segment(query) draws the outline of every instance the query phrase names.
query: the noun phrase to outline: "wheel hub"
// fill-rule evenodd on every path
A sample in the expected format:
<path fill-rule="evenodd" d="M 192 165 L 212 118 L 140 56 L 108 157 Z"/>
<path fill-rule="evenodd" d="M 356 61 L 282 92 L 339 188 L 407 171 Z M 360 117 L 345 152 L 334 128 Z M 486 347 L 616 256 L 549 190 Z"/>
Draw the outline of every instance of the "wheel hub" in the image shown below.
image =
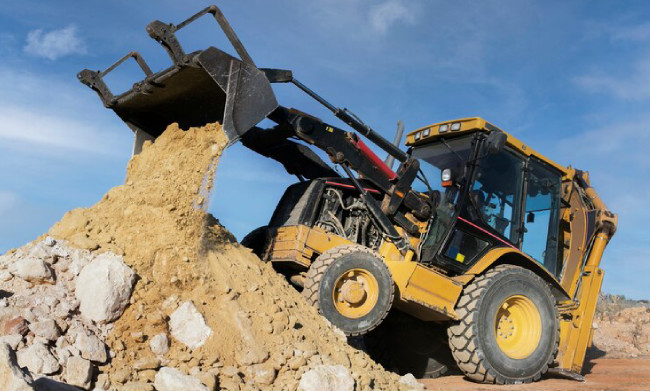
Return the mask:
<path fill-rule="evenodd" d="M 527 297 L 520 295 L 515 295 L 505 299 L 501 304 L 495 316 L 495 333 L 497 344 L 506 356 L 515 359 L 522 359 L 527 357 L 535 351 L 541 340 L 541 330 L 542 326 L 540 313 L 535 304 Z"/>
<path fill-rule="evenodd" d="M 343 283 L 341 290 L 341 298 L 346 302 L 352 305 L 356 305 L 362 302 L 367 296 L 363 283 L 355 281 L 348 280 Z"/>
<path fill-rule="evenodd" d="M 342 315 L 349 318 L 359 318 L 368 314 L 374 307 L 377 302 L 379 292 L 378 283 L 374 276 L 367 270 L 358 268 L 349 270 L 342 274 L 336 281 L 332 295 L 333 301 L 337 311 Z"/>

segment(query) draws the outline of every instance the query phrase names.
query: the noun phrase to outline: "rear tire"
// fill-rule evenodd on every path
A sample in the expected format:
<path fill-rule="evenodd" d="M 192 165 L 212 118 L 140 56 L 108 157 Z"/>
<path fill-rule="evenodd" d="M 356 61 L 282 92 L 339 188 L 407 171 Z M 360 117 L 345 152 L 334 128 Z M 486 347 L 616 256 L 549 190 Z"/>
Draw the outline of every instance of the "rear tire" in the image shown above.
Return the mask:
<path fill-rule="evenodd" d="M 364 336 L 364 344 L 368 354 L 388 370 L 394 371 L 401 375 L 411 373 L 417 378 L 437 378 L 447 373 L 456 366 L 453 359 L 447 341 L 446 326 L 430 322 L 425 322 L 410 316 L 398 310 L 393 310 L 386 320 L 375 330 Z"/>
<path fill-rule="evenodd" d="M 307 272 L 302 293 L 305 298 L 318 309 L 320 313 L 334 325 L 340 329 L 348 336 L 361 336 L 376 328 L 386 317 L 392 305 L 394 294 L 394 286 L 390 272 L 380 256 L 371 249 L 358 245 L 342 245 L 328 250 L 319 256 L 312 264 Z"/>
<path fill-rule="evenodd" d="M 536 381 L 545 373 L 557 354 L 559 339 L 558 315 L 555 300 L 546 282 L 530 270 L 511 265 L 500 265 L 479 276 L 465 287 L 456 308 L 460 320 L 448 328 L 449 341 L 453 356 L 459 367 L 470 380 L 484 383 L 515 384 Z"/>

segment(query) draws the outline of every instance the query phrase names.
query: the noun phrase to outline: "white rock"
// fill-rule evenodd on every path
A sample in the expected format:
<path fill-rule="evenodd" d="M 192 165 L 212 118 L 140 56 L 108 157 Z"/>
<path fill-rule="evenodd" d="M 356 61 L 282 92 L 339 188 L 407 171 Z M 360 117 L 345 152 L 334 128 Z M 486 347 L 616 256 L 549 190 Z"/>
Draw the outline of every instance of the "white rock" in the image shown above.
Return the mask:
<path fill-rule="evenodd" d="M 203 316 L 197 309 L 191 301 L 185 302 L 171 314 L 169 323 L 172 336 L 191 349 L 196 349 L 203 345 L 212 334 L 212 330 L 206 324 Z"/>
<path fill-rule="evenodd" d="M 109 253 L 103 253 L 82 269 L 76 282 L 75 294 L 80 303 L 80 310 L 83 317 L 99 323 L 111 322 L 121 316 L 129 301 L 135 279 L 135 274 L 123 261 L 122 257 Z"/>
<path fill-rule="evenodd" d="M 55 356 L 58 360 L 60 365 L 65 368 L 68 359 L 73 356 L 73 355 L 67 347 L 65 348 L 61 348 L 55 347 L 53 352 Z"/>
<path fill-rule="evenodd" d="M 10 271 L 4 270 L 0 272 L 0 282 L 5 282 L 10 280 L 13 276 Z"/>
<path fill-rule="evenodd" d="M 45 318 L 29 325 L 29 330 L 33 332 L 37 336 L 42 337 L 50 341 L 56 341 L 61 334 L 59 329 L 56 323 L 53 319 L 49 318 Z"/>
<path fill-rule="evenodd" d="M 400 377 L 399 383 L 402 384 L 406 385 L 408 387 L 409 391 L 421 391 L 425 390 L 425 388 L 423 384 L 417 381 L 413 374 L 409 373 L 407 373 L 407 374 Z"/>
<path fill-rule="evenodd" d="M 60 365 L 58 361 L 51 353 L 45 344 L 39 342 L 35 342 L 30 346 L 17 352 L 18 364 L 22 367 L 26 367 L 30 372 L 38 374 L 48 375 L 56 372 L 60 369 Z"/>
<path fill-rule="evenodd" d="M 85 389 L 90 388 L 93 369 L 93 365 L 90 361 L 78 356 L 74 356 L 67 359 L 66 366 L 64 373 L 64 378 L 67 383 Z"/>
<path fill-rule="evenodd" d="M 350 373 L 343 365 L 320 365 L 304 373 L 301 377 L 298 387 L 298 391 L 353 391 L 355 382 Z"/>
<path fill-rule="evenodd" d="M 44 244 L 50 247 L 52 247 L 56 244 L 56 240 L 53 238 L 49 236 L 47 236 L 43 242 L 44 242 Z"/>
<path fill-rule="evenodd" d="M 50 267 L 41 259 L 28 257 L 17 260 L 11 267 L 11 273 L 28 282 L 37 282 L 52 281 L 53 277 Z"/>
<path fill-rule="evenodd" d="M 82 331 L 77 334 L 75 341 L 74 347 L 79 350 L 83 358 L 100 363 L 104 363 L 107 359 L 106 346 L 96 335 L 89 335 Z"/>
<path fill-rule="evenodd" d="M 157 391 L 209 391 L 208 387 L 202 384 L 200 380 L 194 377 L 185 374 L 175 369 L 167 367 L 162 367 L 158 372 L 155 377 L 154 385 Z"/>
<path fill-rule="evenodd" d="M 247 367 L 245 370 L 246 375 L 256 384 L 262 384 L 269 385 L 273 383 L 276 377 L 276 372 L 275 368 L 267 363 L 263 364 L 257 364 Z"/>
<path fill-rule="evenodd" d="M 33 380 L 30 374 L 23 371 L 18 365 L 15 353 L 7 344 L 0 343 L 0 390 L 5 391 L 29 391 L 33 390 L 31 384 Z"/>
<path fill-rule="evenodd" d="M 49 295 L 46 296 L 41 298 L 42 303 L 48 307 L 48 312 L 51 312 L 55 306 L 59 303 L 59 299 L 56 296 L 47 294 Z"/>
<path fill-rule="evenodd" d="M 12 335 L 7 335 L 0 337 L 0 344 L 6 343 L 7 344 L 12 348 L 10 349 L 16 350 L 18 347 L 23 338 L 23 336 L 19 334 L 10 334 Z"/>
<path fill-rule="evenodd" d="M 109 388 L 110 386 L 110 382 L 108 374 L 104 373 L 100 373 L 97 377 L 95 384 L 95 388 L 94 391 L 104 390 Z"/>
<path fill-rule="evenodd" d="M 72 275 L 78 276 L 84 267 L 88 265 L 93 259 L 93 255 L 87 250 L 74 249 L 69 253 L 70 261 L 68 266 L 68 270 Z"/>
<path fill-rule="evenodd" d="M 158 334 L 151 338 L 149 345 L 152 352 L 157 355 L 165 355 L 169 350 L 169 340 L 166 334 L 162 333 Z"/>
<path fill-rule="evenodd" d="M 52 254 L 52 248 L 43 242 L 38 242 L 30 249 L 27 257 L 35 258 L 37 259 L 48 260 L 48 261 L 52 260 L 54 254 Z"/>

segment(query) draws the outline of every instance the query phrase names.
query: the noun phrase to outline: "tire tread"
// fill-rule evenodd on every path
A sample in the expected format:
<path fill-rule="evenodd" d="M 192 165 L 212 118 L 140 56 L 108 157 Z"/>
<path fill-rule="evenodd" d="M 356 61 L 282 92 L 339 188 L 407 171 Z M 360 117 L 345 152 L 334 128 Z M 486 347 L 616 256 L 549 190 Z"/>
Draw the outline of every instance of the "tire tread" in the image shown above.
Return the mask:
<path fill-rule="evenodd" d="M 478 328 L 473 320 L 477 315 L 487 288 L 499 278 L 506 274 L 515 273 L 526 273 L 538 278 L 536 274 L 529 270 L 513 265 L 506 264 L 497 266 L 478 276 L 465 287 L 456 309 L 460 319 L 448 328 L 449 344 L 454 358 L 458 366 L 470 380 L 482 383 L 509 384 L 515 384 L 521 382 L 527 383 L 538 380 L 541 376 L 547 372 L 549 367 L 553 362 L 557 354 L 559 346 L 559 327 L 556 326 L 555 347 L 548 361 L 538 372 L 524 379 L 513 379 L 501 375 L 490 365 L 478 342 Z M 549 288 L 544 284 L 548 295 L 552 298 L 552 294 Z M 554 304 L 555 319 L 558 318 L 557 308 Z"/>
<path fill-rule="evenodd" d="M 356 252 L 362 252 L 370 254 L 381 260 L 381 258 L 376 252 L 369 248 L 361 245 L 342 245 L 330 249 L 322 253 L 311 265 L 307 272 L 302 293 L 309 303 L 315 307 L 320 311 L 319 300 L 319 289 L 322 278 L 330 265 L 343 256 Z M 348 334 L 349 337 L 360 336 L 373 330 L 381 324 L 390 311 L 386 311 L 378 322 L 369 328 L 359 332 Z M 388 308 L 392 306 L 394 298 L 394 284 L 390 284 L 390 293 L 389 291 L 390 302 Z"/>

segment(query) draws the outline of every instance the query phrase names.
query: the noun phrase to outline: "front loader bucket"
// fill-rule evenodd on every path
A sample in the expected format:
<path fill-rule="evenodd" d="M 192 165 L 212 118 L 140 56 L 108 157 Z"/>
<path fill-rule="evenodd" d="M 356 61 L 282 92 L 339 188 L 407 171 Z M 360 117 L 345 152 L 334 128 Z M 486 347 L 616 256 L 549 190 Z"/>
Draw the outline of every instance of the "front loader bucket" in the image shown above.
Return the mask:
<path fill-rule="evenodd" d="M 105 106 L 112 109 L 135 133 L 134 155 L 139 153 L 143 142 L 157 138 L 170 123 L 177 122 L 182 129 L 214 122 L 220 122 L 230 142 L 234 142 L 277 108 L 278 104 L 270 84 L 264 72 L 256 67 L 217 7 L 211 6 L 176 26 L 154 21 L 147 28 L 149 35 L 163 45 L 175 64 L 169 68 L 154 74 L 136 51 L 130 53 L 103 72 L 86 70 L 81 71 L 78 76 L 80 80 L 98 93 Z M 173 33 L 206 13 L 211 13 L 219 23 L 242 59 L 241 60 L 213 47 L 186 55 Z M 117 96 L 113 95 L 104 82 L 103 77 L 129 58 L 134 58 L 146 75 L 145 79 L 134 84 L 133 88 Z"/>

